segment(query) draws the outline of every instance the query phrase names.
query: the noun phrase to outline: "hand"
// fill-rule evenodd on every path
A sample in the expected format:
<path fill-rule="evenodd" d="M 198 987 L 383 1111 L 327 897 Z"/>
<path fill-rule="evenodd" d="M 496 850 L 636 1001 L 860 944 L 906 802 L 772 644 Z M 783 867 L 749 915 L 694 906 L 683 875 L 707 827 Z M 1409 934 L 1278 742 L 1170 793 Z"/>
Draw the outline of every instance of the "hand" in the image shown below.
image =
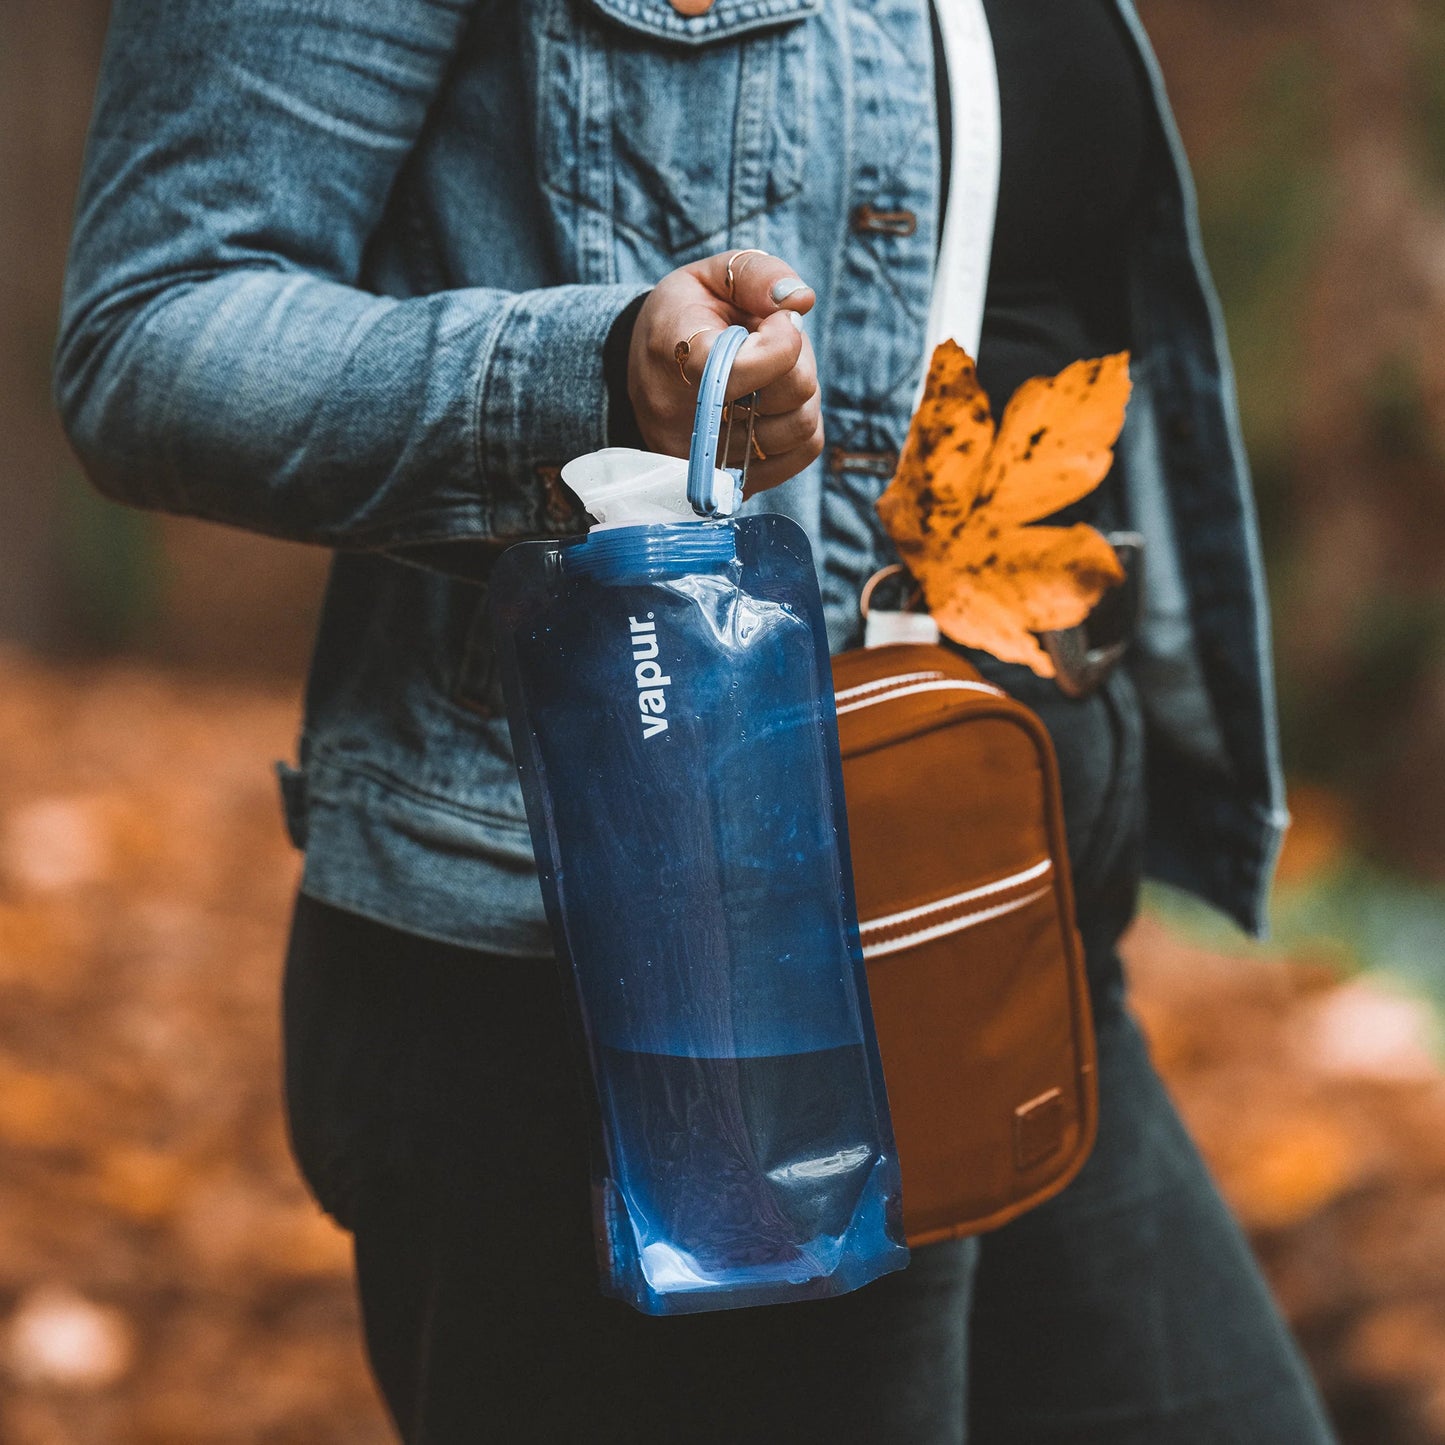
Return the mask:
<path fill-rule="evenodd" d="M 726 393 L 729 402 L 756 390 L 755 450 L 748 470 L 747 495 L 775 486 L 798 473 L 820 455 L 824 443 L 821 404 L 813 349 L 795 319 L 812 308 L 816 296 L 782 259 L 755 252 L 740 256 L 734 268 L 735 296 L 730 299 L 727 283 L 728 251 L 685 265 L 662 278 L 640 309 L 631 338 L 628 365 L 629 395 L 647 448 L 665 454 L 687 456 L 698 397 L 697 386 L 709 352 L 724 327 L 740 323 L 752 332 L 737 354 Z M 741 465 L 746 436 L 745 413 L 734 426 L 731 465 Z M 683 379 L 675 353 L 678 342 L 692 336 Z"/>

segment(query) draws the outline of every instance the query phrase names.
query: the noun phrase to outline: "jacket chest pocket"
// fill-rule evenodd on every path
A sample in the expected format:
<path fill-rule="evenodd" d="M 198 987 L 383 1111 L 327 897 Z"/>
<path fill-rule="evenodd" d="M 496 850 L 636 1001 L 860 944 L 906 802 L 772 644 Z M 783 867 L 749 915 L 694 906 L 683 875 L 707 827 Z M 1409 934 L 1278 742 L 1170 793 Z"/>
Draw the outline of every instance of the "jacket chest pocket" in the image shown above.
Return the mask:
<path fill-rule="evenodd" d="M 823 0 L 717 0 L 701 15 L 685 18 L 666 0 L 552 0 L 537 58 L 537 151 L 541 179 L 554 198 L 581 208 L 575 227 L 585 230 L 585 212 L 601 216 L 668 253 L 719 249 L 733 227 L 789 198 L 801 188 L 808 124 L 813 26 L 806 22 L 820 10 Z"/>

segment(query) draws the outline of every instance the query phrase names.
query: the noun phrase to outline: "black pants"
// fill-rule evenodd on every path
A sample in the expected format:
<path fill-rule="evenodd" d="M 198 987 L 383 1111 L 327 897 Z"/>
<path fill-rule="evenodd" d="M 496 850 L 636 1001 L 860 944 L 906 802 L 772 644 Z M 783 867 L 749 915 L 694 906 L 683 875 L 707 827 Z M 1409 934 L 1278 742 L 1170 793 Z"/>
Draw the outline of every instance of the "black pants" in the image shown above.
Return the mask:
<path fill-rule="evenodd" d="M 433 942 L 300 898 L 295 917 L 286 983 L 287 1085 L 294 1149 L 317 1196 L 353 1233 L 370 1362 L 404 1438 L 411 1445 L 581 1445 L 823 1445 L 1321 1445 L 1331 1438 L 1306 1375 L 1245 1245 L 1168 1100 L 1127 1010 L 1114 942 L 1132 910 L 1138 872 L 1138 722 L 1126 684 L 1079 705 L 1010 675 L 1009 687 L 1040 708 L 1058 740 L 1099 1040 L 1101 1123 L 1095 1151 L 1079 1176 L 1059 1197 L 992 1235 L 918 1250 L 908 1268 L 838 1300 L 665 1319 L 646 1318 L 598 1294 L 588 1198 L 588 1139 L 582 1089 L 565 1031 L 560 981 L 551 961 L 501 958 Z"/>

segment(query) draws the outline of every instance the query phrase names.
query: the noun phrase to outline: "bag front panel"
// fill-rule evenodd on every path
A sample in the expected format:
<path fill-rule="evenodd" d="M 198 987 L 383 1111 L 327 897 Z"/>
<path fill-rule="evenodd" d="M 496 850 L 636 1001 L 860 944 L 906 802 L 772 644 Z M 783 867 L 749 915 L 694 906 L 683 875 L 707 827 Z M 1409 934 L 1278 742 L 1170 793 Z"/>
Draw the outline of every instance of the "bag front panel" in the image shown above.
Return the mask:
<path fill-rule="evenodd" d="M 970 665 L 935 646 L 898 645 L 844 654 L 834 668 L 860 923 L 870 994 L 903 1172 L 905 1227 L 914 1245 L 996 1227 L 1063 1187 L 1087 1158 L 1096 1123 L 1093 1037 L 1073 901 L 1056 766 L 1046 730 L 1030 710 L 983 683 Z"/>
<path fill-rule="evenodd" d="M 1081 1095 L 1073 999 L 1059 944 L 1059 900 L 1053 887 L 1023 894 L 1024 905 L 985 919 L 965 934 L 947 934 L 869 962 L 869 991 L 891 1105 L 903 1179 L 905 1229 L 914 1244 L 982 1228 L 1002 1209 L 1046 1190 L 1084 1145 L 1088 1109 Z"/>

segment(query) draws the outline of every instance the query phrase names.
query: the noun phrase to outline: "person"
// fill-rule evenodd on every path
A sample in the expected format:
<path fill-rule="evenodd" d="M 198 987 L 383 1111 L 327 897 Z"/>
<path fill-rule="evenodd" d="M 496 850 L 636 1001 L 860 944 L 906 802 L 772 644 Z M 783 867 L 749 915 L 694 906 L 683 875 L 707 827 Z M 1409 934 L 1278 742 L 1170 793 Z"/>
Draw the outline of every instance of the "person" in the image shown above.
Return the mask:
<path fill-rule="evenodd" d="M 1283 818 L 1258 548 L 1227 353 L 1201 255 L 1190 183 L 1154 59 L 1127 0 L 741 0 L 168 0 L 115 0 L 79 202 L 56 365 L 59 410 L 92 481 L 109 497 L 336 549 L 307 692 L 299 768 L 280 769 L 287 821 L 306 862 L 293 922 L 284 999 L 288 1112 L 296 1155 L 320 1202 L 353 1233 L 368 1356 L 405 1441 L 855 1442 L 859 1445 L 1311 1444 L 1332 1438 L 1317 1397 L 1249 1253 L 1167 1098 L 1128 1010 L 1117 946 L 1144 871 L 1193 890 L 1257 930 Z M 938 326 L 974 345 L 996 411 L 1024 378 L 1127 345 L 1136 389 L 1113 475 L 1071 515 L 1147 537 L 1146 613 L 1123 664 L 1086 698 L 982 656 L 979 665 L 1043 714 L 1057 745 L 1098 1037 L 1102 1124 L 1089 1164 L 1058 1197 L 991 1235 L 916 1250 L 909 1268 L 839 1300 L 657 1320 L 598 1295 L 590 1231 L 586 1119 L 499 697 L 486 614 L 486 575 L 505 543 L 586 528 L 557 465 L 613 441 L 683 454 L 711 326 L 748 325 L 730 392 L 758 392 L 752 507 L 791 514 L 811 536 L 834 650 L 857 642 L 861 584 L 893 556 L 873 506 L 893 467 Z"/>

